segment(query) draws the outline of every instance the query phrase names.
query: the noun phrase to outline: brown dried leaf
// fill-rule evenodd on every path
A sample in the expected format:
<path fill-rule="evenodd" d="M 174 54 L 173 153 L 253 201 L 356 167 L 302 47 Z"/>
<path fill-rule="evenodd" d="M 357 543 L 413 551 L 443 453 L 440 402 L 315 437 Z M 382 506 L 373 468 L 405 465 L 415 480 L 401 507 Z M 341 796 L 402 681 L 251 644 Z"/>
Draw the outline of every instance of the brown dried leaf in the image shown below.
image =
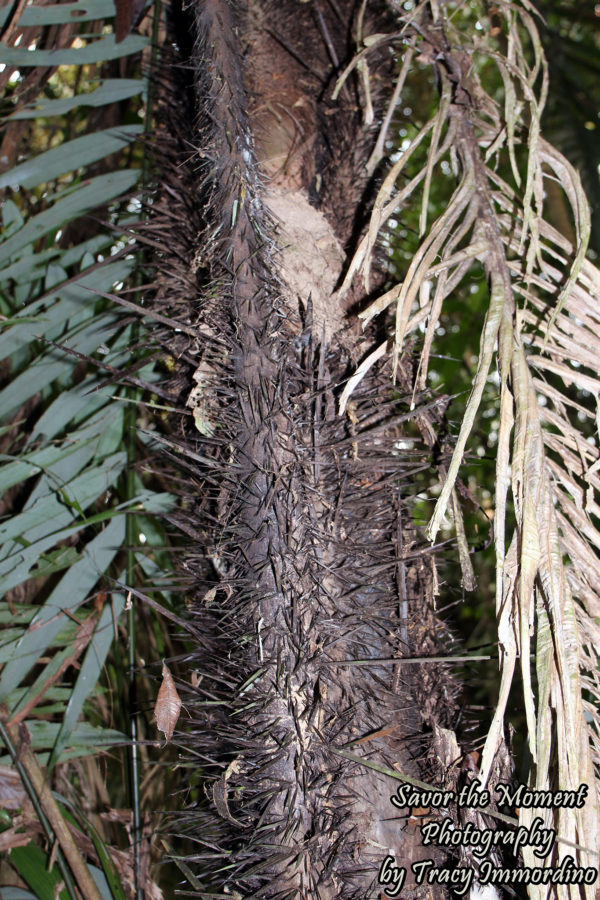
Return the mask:
<path fill-rule="evenodd" d="M 16 826 L 8 829 L 0 834 L 0 852 L 4 853 L 14 848 L 26 846 L 31 840 L 31 833 L 29 832 L 25 833 L 19 830 L 20 826 Z"/>
<path fill-rule="evenodd" d="M 222 777 L 213 784 L 212 798 L 218 813 L 221 817 L 230 821 L 235 824 L 240 825 L 242 824 L 231 815 L 228 804 L 227 789 L 228 780 L 232 774 L 237 774 L 240 770 L 239 758 L 232 761 L 227 768 Z"/>
<path fill-rule="evenodd" d="M 20 777 L 18 773 L 14 768 L 7 766 L 0 766 L 0 807 L 7 810 L 17 810 L 23 808 L 27 802 L 27 795 L 25 791 Z"/>
<path fill-rule="evenodd" d="M 157 698 L 154 713 L 158 730 L 164 733 L 166 741 L 169 742 L 172 738 L 175 727 L 178 720 L 181 707 L 181 701 L 176 689 L 172 675 L 164 660 L 163 662 L 162 673 L 162 683 Z"/>

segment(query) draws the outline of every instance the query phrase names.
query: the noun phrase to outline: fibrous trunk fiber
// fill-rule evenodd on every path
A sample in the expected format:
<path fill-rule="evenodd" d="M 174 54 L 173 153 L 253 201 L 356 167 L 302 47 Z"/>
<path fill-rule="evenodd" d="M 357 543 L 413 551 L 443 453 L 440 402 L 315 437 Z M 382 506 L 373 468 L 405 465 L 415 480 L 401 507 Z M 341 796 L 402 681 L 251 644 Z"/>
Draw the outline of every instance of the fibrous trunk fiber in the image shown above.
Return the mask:
<path fill-rule="evenodd" d="M 439 776 L 424 735 L 435 723 L 448 724 L 454 715 L 455 686 L 443 666 L 402 663 L 402 659 L 435 654 L 443 631 L 433 614 L 433 560 L 411 524 L 411 504 L 428 461 L 417 423 L 427 417 L 431 429 L 442 412 L 432 397 L 405 398 L 386 366 L 372 367 L 341 418 L 336 403 L 344 383 L 369 345 L 335 295 L 348 251 L 361 226 L 360 212 L 370 187 L 364 168 L 375 134 L 362 126 L 360 85 L 349 80 L 337 105 L 329 101 L 334 77 L 353 54 L 353 32 L 359 5 L 349 0 L 334 3 L 256 2 L 234 6 L 223 0 L 209 0 L 179 12 L 179 46 L 185 54 L 185 26 L 194 31 L 186 67 L 195 77 L 188 96 L 195 118 L 164 101 L 172 163 L 154 227 L 163 247 L 158 299 L 197 339 L 171 335 L 171 349 L 181 362 L 180 386 L 189 409 L 181 462 L 190 477 L 187 531 L 197 540 L 187 564 L 196 579 L 197 597 L 192 613 L 203 642 L 193 660 L 195 689 L 185 701 L 192 718 L 183 741 L 203 780 L 205 795 L 186 815 L 181 826 L 197 844 L 202 884 L 233 896 L 315 898 L 378 897 L 377 874 L 384 857 L 392 852 L 399 867 L 435 854 L 420 845 L 418 828 L 389 803 L 397 782 L 346 755 L 411 776 Z M 371 69 L 375 105 L 384 94 L 394 62 L 384 54 Z M 367 23 L 389 14 L 375 4 Z"/>

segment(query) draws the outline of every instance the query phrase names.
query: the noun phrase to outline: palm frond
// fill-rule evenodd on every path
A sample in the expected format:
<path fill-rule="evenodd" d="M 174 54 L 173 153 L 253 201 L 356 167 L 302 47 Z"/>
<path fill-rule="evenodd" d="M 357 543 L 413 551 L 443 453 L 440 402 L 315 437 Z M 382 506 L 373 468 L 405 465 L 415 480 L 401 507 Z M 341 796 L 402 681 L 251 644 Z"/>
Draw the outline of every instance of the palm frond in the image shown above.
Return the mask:
<path fill-rule="evenodd" d="M 29 732 L 31 772 L 44 765 L 50 779 L 56 766 L 129 742 L 132 736 L 100 716 L 104 669 L 115 642 L 128 591 L 116 586 L 147 571 L 161 577 L 156 559 L 147 558 L 152 545 L 162 542 L 160 527 L 151 518 L 172 507 L 172 495 L 142 482 L 134 467 L 147 450 L 131 429 L 131 408 L 140 395 L 128 389 L 127 372 L 135 370 L 137 383 L 152 384 L 159 376 L 137 319 L 112 302 L 111 295 L 132 280 L 140 259 L 134 233 L 143 215 L 138 186 L 143 155 L 137 142 L 144 124 L 114 124 L 116 104 L 131 98 L 135 123 L 148 80 L 140 77 L 103 78 L 106 60 L 120 60 L 124 74 L 134 74 L 140 60 L 127 67 L 123 60 L 148 48 L 148 38 L 134 34 L 117 43 L 104 24 L 116 14 L 112 0 L 93 0 L 85 4 L 26 6 L 17 22 L 10 22 L 2 49 L 5 118 L 3 147 L 15 147 L 1 178 L 4 232 L 0 246 L 0 358 L 3 362 L 0 400 L 5 426 L 0 437 L 0 484 L 3 518 L 0 524 L 0 616 L 6 621 L 0 652 L 0 714 L 8 757 L 18 767 L 18 749 L 10 737 L 24 724 Z M 40 805 L 39 822 L 50 821 L 49 839 L 56 834 L 82 896 L 92 896 L 87 863 L 75 870 L 69 853 L 98 861 L 103 897 L 123 898 L 98 834 L 87 842 L 45 785 L 43 797 L 30 776 L 28 788 Z M 36 868 L 32 843 L 13 858 L 17 870 Z M 144 515 L 148 533 L 146 548 L 137 541 L 137 523 Z M 59 73 L 48 73 L 45 67 L 63 67 Z"/>
<path fill-rule="evenodd" d="M 600 536 L 596 526 L 599 458 L 595 415 L 585 398 L 598 402 L 600 383 L 598 378 L 600 274 L 585 258 L 590 232 L 590 214 L 577 171 L 541 136 L 540 123 L 547 92 L 547 74 L 532 6 L 498 3 L 504 48 L 488 34 L 475 41 L 466 37 L 446 6 L 422 3 L 406 23 L 412 46 L 434 68 L 441 95 L 437 111 L 390 170 L 380 189 L 368 231 L 349 267 L 343 291 L 357 272 L 368 286 L 369 266 L 376 238 L 387 221 L 422 187 L 424 211 L 433 170 L 443 161 L 454 169 L 459 182 L 443 213 L 427 228 L 403 281 L 372 302 L 361 315 L 365 323 L 389 309 L 395 313 L 392 353 L 396 362 L 408 334 L 427 320 L 415 389 L 425 387 L 431 349 L 444 304 L 474 264 L 481 264 L 489 285 L 489 305 L 481 333 L 477 370 L 453 453 L 427 532 L 434 541 L 446 512 L 482 401 L 494 356 L 497 361 L 500 408 L 494 524 L 497 580 L 496 609 L 500 655 L 500 695 L 481 761 L 481 780 L 487 781 L 501 737 L 506 706 L 518 659 L 520 663 L 531 756 L 530 786 L 541 789 L 592 786 L 585 810 L 560 810 L 555 821 L 561 837 L 594 850 L 598 826 L 598 751 L 597 714 L 591 716 L 591 703 L 598 700 L 598 661 L 595 649 Z M 559 186 L 572 213 L 574 245 L 549 225 L 544 187 L 551 181 Z M 427 159 L 402 188 L 395 187 L 400 174 L 426 138 L 430 142 Z M 486 75 L 495 66 L 504 87 L 503 108 L 486 87 Z M 521 824 L 531 824 L 532 810 L 522 810 Z M 579 851 L 580 865 L 590 865 L 584 849 Z M 568 888 L 555 887 L 556 896 L 567 896 Z M 526 852 L 525 865 L 533 865 L 531 851 Z M 342 399 L 345 404 L 352 389 L 351 381 Z M 481 9 L 478 27 L 487 20 Z"/>

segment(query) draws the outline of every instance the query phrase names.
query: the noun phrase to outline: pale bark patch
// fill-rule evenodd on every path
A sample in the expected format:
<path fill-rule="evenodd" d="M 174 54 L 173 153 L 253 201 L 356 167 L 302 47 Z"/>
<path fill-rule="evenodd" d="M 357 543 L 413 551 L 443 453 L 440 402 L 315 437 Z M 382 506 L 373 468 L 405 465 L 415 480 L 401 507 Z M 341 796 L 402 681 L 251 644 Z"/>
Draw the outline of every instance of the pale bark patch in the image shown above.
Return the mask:
<path fill-rule="evenodd" d="M 323 214 L 311 205 L 305 192 L 294 190 L 288 191 L 272 186 L 265 192 L 264 203 L 276 222 L 276 235 L 280 249 L 276 262 L 279 275 L 293 297 L 298 299 L 306 312 L 310 299 L 312 303 L 312 332 L 316 339 L 328 344 L 335 333 L 341 330 L 344 312 L 333 295 L 345 260 L 345 254 L 331 226 Z"/>

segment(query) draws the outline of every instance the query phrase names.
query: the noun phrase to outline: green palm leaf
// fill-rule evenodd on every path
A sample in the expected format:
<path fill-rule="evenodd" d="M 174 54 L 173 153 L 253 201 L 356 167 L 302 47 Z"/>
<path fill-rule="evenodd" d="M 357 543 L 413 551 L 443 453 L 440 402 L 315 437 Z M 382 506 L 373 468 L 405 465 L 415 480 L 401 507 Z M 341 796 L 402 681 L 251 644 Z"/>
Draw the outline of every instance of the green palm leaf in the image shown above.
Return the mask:
<path fill-rule="evenodd" d="M 136 365 L 138 378 L 151 383 L 157 376 L 143 346 L 138 351 L 139 329 L 125 319 L 121 309 L 105 298 L 131 279 L 137 262 L 133 231 L 139 220 L 140 202 L 130 203 L 140 177 L 141 152 L 134 144 L 145 129 L 142 124 L 113 125 L 111 106 L 130 99 L 135 114 L 148 84 L 141 78 L 103 78 L 101 64 L 141 53 L 149 39 L 134 34 L 117 44 L 112 33 L 89 38 L 85 24 L 75 47 L 70 32 L 59 27 L 74 22 L 104 24 L 116 14 L 113 0 L 93 0 L 47 6 L 26 6 L 16 27 L 69 38 L 69 46 L 50 47 L 28 37 L 27 46 L 0 45 L 0 63 L 15 67 L 80 67 L 75 95 L 61 89 L 71 75 L 66 69 L 51 79 L 45 94 L 25 105 L 13 101 L 19 91 L 6 95 L 8 127 L 28 128 L 38 152 L 0 174 L 4 230 L 0 244 L 0 356 L 7 373 L 0 395 L 6 425 L 1 435 L 0 488 L 11 515 L 0 520 L 0 620 L 6 621 L 0 646 L 0 691 L 3 734 L 15 765 L 19 765 L 7 735 L 14 734 L 15 723 L 26 723 L 33 753 L 22 776 L 36 796 L 41 821 L 48 817 L 70 864 L 81 856 L 60 823 L 61 812 L 36 784 L 40 764 L 53 768 L 80 756 L 93 756 L 130 738 L 101 719 L 97 700 L 127 594 L 113 590 L 116 579 L 123 582 L 133 515 L 158 516 L 173 505 L 171 496 L 144 485 L 133 473 L 136 451 L 145 452 L 143 442 L 133 445 L 120 385 L 107 384 L 106 375 Z M 93 871 L 101 896 L 122 899 L 123 892 L 97 834 L 96 852 L 105 872 Z M 11 862 L 22 875 L 46 868 L 46 854 L 32 844 L 14 851 Z M 56 888 L 47 877 L 29 885 L 39 897 Z M 88 896 L 89 874 L 76 867 L 75 879 L 82 895 Z M 88 128 L 88 109 L 99 110 L 98 125 Z M 46 140 L 42 119 L 52 121 L 52 141 Z M 12 10 L 0 11 L 0 29 Z M 101 65 L 90 82 L 89 64 Z M 30 857 L 39 850 L 40 866 Z"/>

